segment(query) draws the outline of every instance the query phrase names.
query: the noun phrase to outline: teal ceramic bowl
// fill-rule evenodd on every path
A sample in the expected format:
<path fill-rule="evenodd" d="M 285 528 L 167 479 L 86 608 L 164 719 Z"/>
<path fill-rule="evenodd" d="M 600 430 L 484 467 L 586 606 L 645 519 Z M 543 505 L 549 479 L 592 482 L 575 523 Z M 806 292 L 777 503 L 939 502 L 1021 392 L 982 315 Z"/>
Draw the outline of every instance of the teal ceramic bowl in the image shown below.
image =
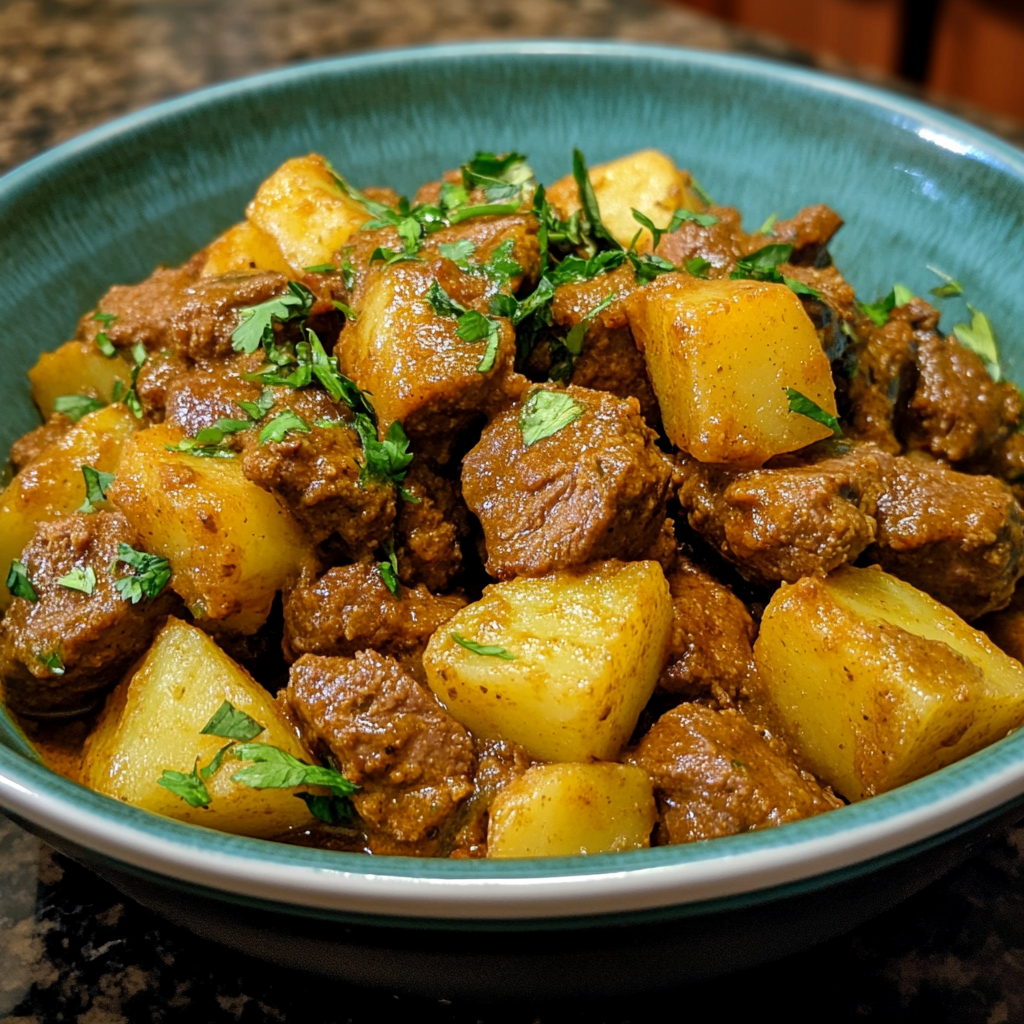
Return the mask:
<path fill-rule="evenodd" d="M 692 170 L 718 200 L 742 207 L 750 223 L 818 201 L 832 205 L 849 221 L 832 248 L 837 262 L 864 295 L 883 294 L 897 279 L 920 293 L 934 284 L 929 262 L 956 276 L 1001 333 L 1008 373 L 1024 369 L 1024 343 L 1013 331 L 1024 318 L 1024 156 L 1004 143 L 933 109 L 870 88 L 771 63 L 681 50 L 608 44 L 551 42 L 444 47 L 342 59 L 285 70 L 204 91 L 119 120 L 38 158 L 0 180 L 0 349 L 4 366 L 0 448 L 37 422 L 23 375 L 39 352 L 59 344 L 110 283 L 140 280 L 157 264 L 180 261 L 240 217 L 257 184 L 286 157 L 320 150 L 356 184 L 387 183 L 407 192 L 478 148 L 525 151 L 543 181 L 566 173 L 575 144 L 594 162 L 655 145 Z M 1024 793 L 1024 732 L 893 793 L 810 820 L 705 843 L 586 858 L 495 863 L 366 857 L 270 844 L 182 825 L 109 800 L 47 772 L 7 718 L 0 718 L 0 802 L 14 817 L 141 900 L 199 932 L 268 958 L 356 980 L 439 994 L 607 992 L 677 982 L 781 955 L 847 928 L 924 885 L 1019 813 Z"/>

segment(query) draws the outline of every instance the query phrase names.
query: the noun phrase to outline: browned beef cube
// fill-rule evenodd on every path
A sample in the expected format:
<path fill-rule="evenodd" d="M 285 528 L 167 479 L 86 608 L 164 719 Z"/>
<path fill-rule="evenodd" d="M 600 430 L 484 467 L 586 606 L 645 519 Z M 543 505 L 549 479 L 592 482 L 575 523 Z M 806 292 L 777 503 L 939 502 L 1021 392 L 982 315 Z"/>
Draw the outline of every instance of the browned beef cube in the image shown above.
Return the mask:
<path fill-rule="evenodd" d="M 395 543 L 400 579 L 407 585 L 422 583 L 431 591 L 442 591 L 460 571 L 463 563 L 460 541 L 469 536 L 468 512 L 462 498 L 459 483 L 437 475 L 421 458 L 415 458 L 402 485 L 417 501 L 402 500 L 399 505 L 395 534 Z"/>
<path fill-rule="evenodd" d="M 844 222 L 839 214 L 824 204 L 817 204 L 802 209 L 791 218 L 777 221 L 767 242 L 777 244 L 792 244 L 794 249 L 790 262 L 795 265 L 813 266 Z"/>
<path fill-rule="evenodd" d="M 683 704 L 663 715 L 626 759 L 646 770 L 654 781 L 661 820 L 655 833 L 658 843 L 685 843 L 771 827 L 818 814 L 843 805 L 839 800 L 775 751 L 737 711 L 718 711 L 696 704 Z"/>
<path fill-rule="evenodd" d="M 53 413 L 45 423 L 23 435 L 11 446 L 10 461 L 15 472 L 19 471 L 36 458 L 48 445 L 62 437 L 73 425 L 73 421 L 67 416 L 61 413 Z"/>
<path fill-rule="evenodd" d="M 377 829 L 405 844 L 434 841 L 461 801 L 472 793 L 475 761 L 472 738 L 435 700 L 428 690 L 404 672 L 395 660 L 367 650 L 350 658 L 305 655 L 292 667 L 286 697 L 309 742 L 331 754 L 346 777 L 362 788 L 353 797 L 353 805 L 370 829 Z"/>
<path fill-rule="evenodd" d="M 158 268 L 149 278 L 137 285 L 112 287 L 96 306 L 100 312 L 114 315 L 118 318 L 107 324 L 97 323 L 89 313 L 80 320 L 77 337 L 89 341 L 102 329 L 115 346 L 125 348 L 141 342 L 150 351 L 169 349 L 195 359 L 217 358 L 232 354 L 231 335 L 239 324 L 238 309 L 256 305 L 287 291 L 287 279 L 281 274 L 267 272 L 219 277 L 199 277 L 200 263 L 194 260 L 177 269 Z"/>
<path fill-rule="evenodd" d="M 425 682 L 421 657 L 430 636 L 467 602 L 460 595 L 434 596 L 422 584 L 414 588 L 403 587 L 398 598 L 386 587 L 375 564 L 357 563 L 331 569 L 317 580 L 304 580 L 286 594 L 284 605 L 284 647 L 287 659 L 293 660 L 304 654 L 351 656 L 360 650 L 370 649 L 395 657 L 405 670 Z"/>
<path fill-rule="evenodd" d="M 968 475 L 922 459 L 902 457 L 893 460 L 884 491 L 877 501 L 877 543 L 871 552 L 884 569 L 932 595 L 968 620 L 1008 605 L 1017 580 L 1024 572 L 1024 514 L 1008 486 L 992 477 Z"/>
<path fill-rule="evenodd" d="M 317 389 L 298 391 L 280 389 L 279 400 L 264 419 L 268 423 L 284 410 L 295 412 L 310 428 L 308 432 L 290 431 L 280 441 L 268 440 L 260 444 L 258 428 L 239 435 L 244 446 L 243 471 L 248 479 L 279 497 L 318 544 L 336 536 L 347 559 L 368 558 L 389 537 L 396 515 L 396 491 L 391 483 L 370 477 L 360 481 L 364 455 L 359 435 L 349 424 L 351 411 L 334 404 L 326 393 Z"/>
<path fill-rule="evenodd" d="M 240 401 L 255 402 L 263 391 L 261 385 L 244 380 L 242 374 L 258 371 L 263 362 L 262 354 L 238 356 L 226 361 L 201 361 L 186 370 L 179 369 L 169 377 L 164 387 L 163 407 L 166 421 L 181 426 L 189 437 L 193 437 L 202 429 L 213 426 L 219 419 L 244 419 L 248 415 L 236 404 Z"/>
<path fill-rule="evenodd" d="M 752 643 L 755 635 L 754 623 L 744 604 L 725 586 L 683 554 L 678 560 L 677 567 L 668 577 L 673 603 L 673 625 L 669 660 L 660 680 L 661 688 L 689 699 L 710 696 L 723 706 L 731 704 L 748 689 L 756 674 L 753 659 Z"/>
<path fill-rule="evenodd" d="M 662 236 L 656 254 L 684 270 L 689 261 L 696 259 L 706 260 L 710 266 L 701 272 L 712 278 L 725 277 L 735 268 L 737 260 L 774 241 L 759 235 L 749 235 L 742 229 L 742 215 L 735 208 L 714 206 L 709 212 L 718 218 L 718 222 L 710 226 L 704 226 L 692 220 L 683 221 L 677 230 Z"/>
<path fill-rule="evenodd" d="M 485 536 L 488 572 L 502 580 L 518 575 L 534 576 L 604 558 L 638 559 L 654 543 L 663 525 L 672 482 L 672 468 L 655 444 L 655 434 L 644 422 L 635 399 L 622 400 L 606 393 L 571 387 L 560 393 L 578 404 L 581 414 L 569 424 L 530 445 L 525 445 L 520 419 L 531 398 L 501 413 L 484 430 L 479 442 L 463 461 L 463 495 L 470 509 L 479 517 Z"/>
<path fill-rule="evenodd" d="M 815 446 L 798 455 L 778 457 L 760 470 L 741 470 L 691 461 L 684 464 L 680 499 L 691 525 L 748 579 L 756 583 L 793 582 L 805 575 L 823 575 L 842 564 L 854 561 L 875 539 L 874 513 L 891 458 L 872 445 L 833 441 Z"/>
<path fill-rule="evenodd" d="M 157 627 L 177 603 L 169 587 L 157 599 L 144 599 L 133 605 L 115 589 L 116 576 L 109 569 L 122 543 L 139 548 L 138 537 L 120 513 L 97 512 L 90 514 L 74 514 L 40 524 L 21 557 L 38 598 L 37 602 L 15 597 L 2 623 L 3 638 L 0 647 L 0 672 L 8 705 L 17 712 L 39 716 L 75 714 L 93 706 L 147 647 Z M 91 593 L 69 588 L 67 578 L 74 574 Z"/>

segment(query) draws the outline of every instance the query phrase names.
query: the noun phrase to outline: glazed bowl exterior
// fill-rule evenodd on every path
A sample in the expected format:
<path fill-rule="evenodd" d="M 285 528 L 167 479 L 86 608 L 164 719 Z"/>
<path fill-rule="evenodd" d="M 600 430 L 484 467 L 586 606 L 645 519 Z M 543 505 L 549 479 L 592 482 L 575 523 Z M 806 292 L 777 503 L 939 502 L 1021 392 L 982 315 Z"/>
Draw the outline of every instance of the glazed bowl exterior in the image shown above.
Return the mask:
<path fill-rule="evenodd" d="M 999 333 L 1008 377 L 1024 366 L 1024 342 L 1012 332 L 1023 319 L 1024 155 L 954 117 L 879 90 L 769 62 L 675 49 L 603 43 L 532 42 L 437 47 L 334 60 L 283 70 L 206 90 L 132 115 L 53 150 L 0 179 L 0 350 L 3 364 L 0 449 L 38 422 L 23 375 L 40 352 L 64 341 L 110 283 L 140 280 L 156 265 L 180 262 L 240 217 L 257 184 L 290 155 L 321 151 L 357 185 L 385 183 L 407 192 L 480 149 L 526 152 L 540 179 L 550 182 L 569 171 L 573 145 L 593 163 L 654 145 L 691 170 L 718 201 L 741 207 L 750 224 L 819 201 L 838 209 L 848 222 L 831 248 L 836 262 L 861 294 L 874 298 L 900 281 L 922 295 L 937 282 L 927 263 L 956 276 Z M 803 822 L 704 843 L 585 858 L 501 862 L 375 857 L 283 846 L 183 825 L 104 798 L 46 770 L 9 719 L 0 713 L 0 806 L 140 899 L 201 932 L 266 955 L 361 980 L 431 991 L 566 991 L 587 975 L 604 991 L 664 983 L 766 958 L 837 932 L 918 888 L 1015 816 L 1024 797 L 1024 735 L 1017 733 L 970 758 L 889 794 Z M 509 980 L 525 934 L 543 964 L 520 984 Z M 628 972 L 613 966 L 628 946 L 636 962 Z M 293 938 L 287 957 L 272 938 L 287 933 Z M 635 955 L 652 944 L 665 955 Z"/>

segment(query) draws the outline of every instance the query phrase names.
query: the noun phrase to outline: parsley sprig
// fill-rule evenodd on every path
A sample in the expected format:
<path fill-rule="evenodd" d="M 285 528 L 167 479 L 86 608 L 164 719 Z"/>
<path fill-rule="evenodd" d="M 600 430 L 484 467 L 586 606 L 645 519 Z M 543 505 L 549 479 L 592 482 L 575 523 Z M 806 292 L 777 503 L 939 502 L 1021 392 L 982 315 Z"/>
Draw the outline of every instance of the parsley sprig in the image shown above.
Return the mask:
<path fill-rule="evenodd" d="M 520 413 L 519 423 L 524 445 L 528 447 L 554 434 L 579 418 L 584 412 L 583 406 L 566 391 L 537 389 L 529 396 Z"/>
<path fill-rule="evenodd" d="M 786 391 L 789 404 L 789 411 L 808 418 L 830 429 L 835 437 L 842 437 L 843 433 L 837 418 L 795 388 L 788 387 Z"/>
<path fill-rule="evenodd" d="M 38 600 L 38 596 L 29 577 L 26 565 L 19 560 L 12 560 L 5 583 L 12 596 L 22 598 L 35 604 Z"/>
<path fill-rule="evenodd" d="M 415 503 L 420 500 L 401 487 L 414 456 L 408 449 L 409 440 L 400 422 L 396 421 L 391 424 L 383 440 L 379 440 L 376 422 L 367 413 L 357 413 L 354 418 L 353 425 L 360 437 L 363 446 L 364 462 L 360 469 L 359 483 L 363 485 L 370 481 L 394 484 L 403 500 Z"/>
<path fill-rule="evenodd" d="M 856 302 L 857 308 L 877 326 L 883 326 L 887 323 L 894 308 L 907 304 L 915 298 L 912 291 L 898 282 L 888 294 L 874 303 Z"/>
<path fill-rule="evenodd" d="M 730 279 L 745 279 L 786 284 L 795 294 L 821 298 L 820 292 L 780 272 L 779 266 L 789 261 L 794 249 L 791 243 L 774 243 L 763 247 L 737 261 L 737 269 L 730 274 Z"/>
<path fill-rule="evenodd" d="M 118 564 L 122 563 L 132 568 L 134 573 L 115 580 L 115 587 L 123 599 L 136 605 L 143 598 L 154 599 L 163 591 L 171 577 L 171 569 L 169 561 L 162 557 L 138 551 L 123 542 L 119 544 L 117 556 L 110 564 L 109 571 L 113 572 Z"/>
<path fill-rule="evenodd" d="M 476 368 L 478 372 L 483 373 L 490 371 L 494 365 L 500 342 L 500 331 L 498 322 L 492 317 L 466 308 L 450 297 L 435 278 L 424 297 L 436 315 L 446 319 L 453 319 L 457 321 L 456 333 L 464 342 L 471 343 L 486 341 L 486 348 Z"/>
<path fill-rule="evenodd" d="M 314 301 L 314 295 L 307 287 L 298 282 L 289 281 L 288 292 L 251 307 L 244 307 L 238 310 L 239 323 L 232 335 L 232 349 L 251 355 L 261 347 L 273 344 L 274 338 L 273 325 L 275 321 L 281 323 L 303 320 L 307 317 Z"/>
<path fill-rule="evenodd" d="M 77 591 L 89 596 L 93 593 L 97 583 L 97 579 L 94 569 L 90 566 L 84 567 L 75 567 L 67 574 L 57 579 L 57 584 L 67 589 Z"/>
<path fill-rule="evenodd" d="M 107 492 L 115 478 L 114 474 L 100 471 L 89 465 L 83 463 L 80 467 L 82 472 L 86 490 L 86 497 L 84 503 L 78 508 L 77 512 L 89 514 L 96 511 L 96 505 L 106 500 Z"/>

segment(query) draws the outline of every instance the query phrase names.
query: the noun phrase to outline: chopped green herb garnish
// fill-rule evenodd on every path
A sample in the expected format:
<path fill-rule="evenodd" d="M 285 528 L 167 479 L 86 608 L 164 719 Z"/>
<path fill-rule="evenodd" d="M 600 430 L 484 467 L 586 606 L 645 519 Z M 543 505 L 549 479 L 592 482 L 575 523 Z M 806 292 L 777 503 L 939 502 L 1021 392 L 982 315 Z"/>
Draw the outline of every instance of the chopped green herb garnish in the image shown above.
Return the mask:
<path fill-rule="evenodd" d="M 352 823 L 354 817 L 351 803 L 349 799 L 334 796 L 318 795 L 307 792 L 301 792 L 293 795 L 304 801 L 312 814 L 321 821 L 329 825 L 344 825 Z"/>
<path fill-rule="evenodd" d="M 896 283 L 893 290 L 894 302 L 896 307 L 902 306 L 908 304 L 913 301 L 915 297 L 913 292 L 903 284 Z"/>
<path fill-rule="evenodd" d="M 212 800 L 204 782 L 198 774 L 198 758 L 192 770 L 189 774 L 171 770 L 164 770 L 157 781 L 158 785 L 170 791 L 193 807 L 207 807 Z"/>
<path fill-rule="evenodd" d="M 484 274 L 493 281 L 497 283 L 499 288 L 509 287 L 512 278 L 523 274 L 523 268 L 513 256 L 514 244 L 513 239 L 507 239 L 496 247 L 490 258 L 482 266 Z"/>
<path fill-rule="evenodd" d="M 235 403 L 255 422 L 263 419 L 275 403 L 275 397 L 272 390 L 268 388 L 264 388 L 256 402 L 238 401 Z"/>
<path fill-rule="evenodd" d="M 830 429 L 835 437 L 843 436 L 841 427 L 837 418 L 822 408 L 812 400 L 793 388 L 786 388 L 786 392 L 789 403 L 789 411 L 804 416 L 817 422 Z"/>
<path fill-rule="evenodd" d="M 768 235 L 773 234 L 775 225 L 779 219 L 779 213 L 773 211 L 766 219 L 758 229 L 757 234 Z"/>
<path fill-rule="evenodd" d="M 27 568 L 24 563 L 17 560 L 12 560 L 6 580 L 6 586 L 13 597 L 19 597 L 34 603 L 38 601 L 38 596 L 29 578 Z"/>
<path fill-rule="evenodd" d="M 793 252 L 794 246 L 788 243 L 776 243 L 764 247 L 737 261 L 737 269 L 729 275 L 731 279 L 746 279 L 786 284 L 797 295 L 806 295 L 816 298 L 821 298 L 820 292 L 793 278 L 783 275 L 779 269 L 780 264 L 787 263 Z"/>
<path fill-rule="evenodd" d="M 305 267 L 303 268 L 305 272 L 318 274 L 333 273 L 337 272 L 337 268 L 334 264 L 328 263 L 323 263 Z"/>
<path fill-rule="evenodd" d="M 145 346 L 141 343 L 137 343 L 131 350 L 134 364 L 130 374 L 131 381 L 129 389 L 122 395 L 121 391 L 115 387 L 116 400 L 122 400 L 136 418 L 142 419 L 144 411 L 136 388 L 138 376 L 142 366 L 146 363 L 148 356 Z"/>
<path fill-rule="evenodd" d="M 289 281 L 287 293 L 251 307 L 244 307 L 238 310 L 239 324 L 232 334 L 232 348 L 250 355 L 262 346 L 274 341 L 273 324 L 275 320 L 282 323 L 306 318 L 315 298 L 310 290 L 298 282 Z"/>
<path fill-rule="evenodd" d="M 108 359 L 116 357 L 117 353 L 113 344 L 106 333 L 101 330 L 95 335 L 94 342 L 101 353 Z"/>
<path fill-rule="evenodd" d="M 550 273 L 550 280 L 553 285 L 557 286 L 576 281 L 584 281 L 592 279 L 600 274 L 616 269 L 625 262 L 627 254 L 621 250 L 604 250 L 587 259 L 569 254 Z"/>
<path fill-rule="evenodd" d="M 367 480 L 375 480 L 392 484 L 397 487 L 405 500 L 417 501 L 401 487 L 414 453 L 408 451 L 409 441 L 400 422 L 396 421 L 391 424 L 383 441 L 379 441 L 377 428 L 372 419 L 365 413 L 357 413 L 352 424 L 361 438 L 364 454 L 364 463 L 360 471 L 359 482 L 364 485 Z"/>
<path fill-rule="evenodd" d="M 635 208 L 631 208 L 631 212 L 635 221 L 641 225 L 641 228 L 646 228 L 651 233 L 653 241 L 652 248 L 656 249 L 662 236 L 668 230 L 665 228 L 658 228 L 654 224 L 645 214 Z"/>
<path fill-rule="evenodd" d="M 65 666 L 60 655 L 56 650 L 51 652 L 37 655 L 37 660 L 43 665 L 50 670 L 53 675 L 60 676 L 65 675 Z"/>
<path fill-rule="evenodd" d="M 209 779 L 219 768 L 222 763 L 224 758 L 233 745 L 232 743 L 228 743 L 219 750 L 208 765 L 198 770 L 199 776 L 205 781 Z"/>
<path fill-rule="evenodd" d="M 253 739 L 263 731 L 264 727 L 243 711 L 234 707 L 229 701 L 225 700 L 203 728 L 201 734 L 214 736 L 247 742 Z"/>
<path fill-rule="evenodd" d="M 231 435 L 249 429 L 254 425 L 252 420 L 222 418 L 217 421 L 215 425 L 200 429 L 194 438 L 184 438 L 174 445 L 163 445 L 166 450 L 181 452 L 195 457 L 210 458 L 234 458 L 235 452 L 226 442 L 226 438 Z"/>
<path fill-rule="evenodd" d="M 93 314 L 92 320 L 101 323 L 106 327 L 118 319 L 118 314 L 105 313 L 97 310 Z"/>
<path fill-rule="evenodd" d="M 397 556 L 394 547 L 393 539 L 389 539 L 383 546 L 386 559 L 378 564 L 378 571 L 382 581 L 390 592 L 396 597 L 400 598 Z"/>
<path fill-rule="evenodd" d="M 386 247 L 377 247 L 370 256 L 370 263 L 380 260 L 385 262 L 388 266 L 398 263 L 405 262 L 421 262 L 420 257 L 401 250 L 392 250 Z"/>
<path fill-rule="evenodd" d="M 1002 376 L 998 347 L 990 321 L 985 314 L 968 304 L 972 317 L 971 324 L 962 323 L 955 325 L 953 330 L 956 337 L 962 346 L 980 357 L 993 381 L 998 382 Z"/>
<path fill-rule="evenodd" d="M 523 186 L 533 178 L 534 174 L 524 155 L 514 152 L 502 155 L 478 151 L 472 159 L 461 167 L 463 185 L 466 189 L 483 188 L 487 190 L 489 200 L 498 199 L 520 194 Z"/>
<path fill-rule="evenodd" d="M 332 304 L 336 309 L 344 314 L 347 320 L 354 322 L 358 321 L 358 314 L 347 304 L 338 300 L 332 300 Z"/>
<path fill-rule="evenodd" d="M 449 296 L 435 278 L 424 297 L 436 315 L 448 319 L 457 319 L 456 333 L 464 342 L 471 343 L 487 340 L 487 348 L 476 368 L 479 373 L 488 372 L 494 365 L 500 341 L 499 324 L 492 318 L 473 310 L 468 310 Z"/>
<path fill-rule="evenodd" d="M 83 475 L 86 491 L 86 498 L 83 504 L 77 511 L 88 514 L 96 511 L 95 506 L 106 500 L 108 490 L 115 478 L 114 474 L 103 472 L 83 463 L 80 467 Z"/>
<path fill-rule="evenodd" d="M 697 179 L 691 175 L 690 186 L 702 201 L 709 206 L 714 205 L 713 200 Z"/>
<path fill-rule="evenodd" d="M 588 312 L 581 321 L 570 329 L 564 341 L 564 345 L 571 355 L 575 357 L 581 354 L 584 340 L 587 333 L 596 318 L 609 307 L 616 296 L 616 292 L 610 292 L 605 298 Z"/>
<path fill-rule="evenodd" d="M 516 656 L 501 645 L 484 645 L 468 639 L 455 632 L 451 632 L 450 636 L 459 645 L 477 655 L 496 657 L 506 660 L 515 660 Z"/>
<path fill-rule="evenodd" d="M 520 207 L 519 201 L 509 203 L 493 203 L 470 206 L 464 206 L 450 211 L 447 215 L 448 220 L 453 226 L 468 219 L 486 216 L 496 216 L 516 213 Z"/>
<path fill-rule="evenodd" d="M 667 233 L 671 233 L 675 231 L 685 222 L 694 222 L 703 227 L 711 227 L 718 223 L 719 219 L 716 215 L 703 213 L 698 213 L 688 209 L 680 208 L 675 211 L 667 229 L 665 229 Z"/>
<path fill-rule="evenodd" d="M 115 587 L 123 599 L 135 604 L 144 598 L 153 599 L 159 595 L 170 580 L 171 570 L 169 561 L 165 558 L 136 550 L 124 543 L 119 543 L 117 556 L 110 565 L 111 572 L 121 562 L 135 570 L 134 574 L 120 578 L 115 581 Z"/>
<path fill-rule="evenodd" d="M 88 596 L 92 594 L 95 588 L 97 580 L 94 569 L 90 565 L 84 568 L 76 567 L 55 582 L 68 589 L 78 591 Z"/>
<path fill-rule="evenodd" d="M 708 279 L 707 271 L 713 266 L 709 261 L 702 257 L 693 257 L 684 263 L 684 269 L 691 275 L 703 279 Z"/>
<path fill-rule="evenodd" d="M 96 398 L 85 395 L 64 395 L 54 399 L 54 411 L 68 416 L 72 421 L 76 422 L 88 414 L 105 407 L 106 403 Z"/>
<path fill-rule="evenodd" d="M 475 243 L 468 239 L 461 239 L 453 243 L 442 243 L 437 247 L 441 256 L 451 260 L 465 272 L 472 272 L 472 268 L 468 261 L 469 257 L 473 255 L 476 249 Z"/>
<path fill-rule="evenodd" d="M 519 424 L 525 447 L 529 446 L 556 433 L 582 416 L 584 409 L 568 392 L 543 389 L 537 389 L 530 396 L 522 408 L 519 418 Z"/>
<path fill-rule="evenodd" d="M 358 791 L 359 787 L 348 780 L 336 768 L 311 765 L 272 745 L 261 743 L 247 743 L 233 747 L 233 756 L 239 760 L 255 762 L 232 775 L 233 781 L 258 789 L 271 789 L 292 788 L 305 785 L 325 786 L 337 797 L 347 797 Z"/>
<path fill-rule="evenodd" d="M 649 253 L 638 254 L 634 251 L 628 251 L 626 256 L 632 264 L 637 282 L 642 284 L 651 282 L 658 276 L 665 273 L 675 272 L 678 268 L 669 261 L 659 256 Z"/>
<path fill-rule="evenodd" d="M 930 290 L 931 295 L 941 298 L 945 298 L 961 296 L 965 290 L 960 282 L 933 265 L 927 265 L 927 269 L 939 277 L 943 279 L 944 283 Z"/>
<path fill-rule="evenodd" d="M 302 433 L 309 433 L 311 428 L 308 423 L 291 410 L 286 410 L 272 419 L 261 429 L 258 440 L 260 445 L 272 442 L 279 443 L 283 441 L 286 434 L 290 431 L 294 431 Z"/>
<path fill-rule="evenodd" d="M 436 315 L 440 317 L 456 319 L 467 312 L 466 308 L 449 296 L 439 282 L 435 279 L 431 284 L 424 297 Z"/>
<path fill-rule="evenodd" d="M 613 249 L 623 248 L 614 238 L 603 223 L 598 204 L 583 155 L 579 149 L 573 149 L 573 176 L 576 182 L 583 215 L 581 219 L 581 230 L 585 235 L 589 235 L 595 248 L 609 247 Z"/>
<path fill-rule="evenodd" d="M 896 284 L 890 293 L 875 303 L 856 302 L 857 308 L 877 326 L 883 326 L 888 322 L 892 310 L 898 306 L 904 305 L 913 300 L 914 296 L 912 292 L 902 284 Z"/>

